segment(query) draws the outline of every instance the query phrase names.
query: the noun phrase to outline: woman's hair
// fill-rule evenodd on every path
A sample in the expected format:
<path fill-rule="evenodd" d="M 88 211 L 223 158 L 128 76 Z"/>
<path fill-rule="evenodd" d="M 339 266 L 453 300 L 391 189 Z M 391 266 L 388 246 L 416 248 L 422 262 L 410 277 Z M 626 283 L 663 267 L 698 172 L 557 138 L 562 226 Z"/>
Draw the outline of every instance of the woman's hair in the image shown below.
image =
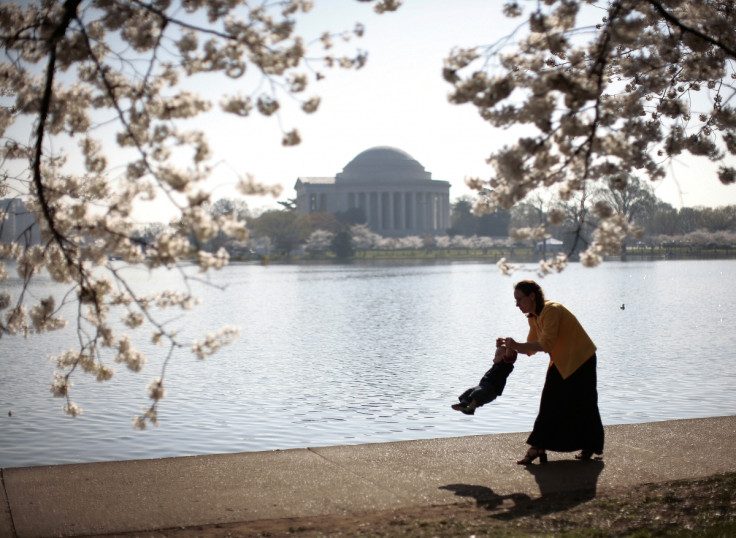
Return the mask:
<path fill-rule="evenodd" d="M 519 290 L 525 295 L 533 294 L 535 299 L 535 314 L 539 315 L 544 307 L 545 299 L 544 293 L 541 287 L 534 280 L 524 280 L 519 282 L 515 285 L 514 290 Z"/>

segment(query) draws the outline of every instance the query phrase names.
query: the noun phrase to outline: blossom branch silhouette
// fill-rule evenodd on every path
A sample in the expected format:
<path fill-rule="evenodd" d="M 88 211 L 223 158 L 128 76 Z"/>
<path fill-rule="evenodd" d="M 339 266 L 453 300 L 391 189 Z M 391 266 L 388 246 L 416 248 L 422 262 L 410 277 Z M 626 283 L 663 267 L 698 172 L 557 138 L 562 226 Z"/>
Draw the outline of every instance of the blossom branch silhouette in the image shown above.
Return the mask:
<path fill-rule="evenodd" d="M 163 313 L 166 309 L 190 310 L 196 303 L 192 284 L 212 283 L 190 273 L 191 264 L 204 273 L 224 267 L 229 262 L 227 251 L 206 252 L 202 245 L 219 234 L 242 240 L 249 234 L 243 220 L 233 213 L 213 216 L 206 209 L 211 199 L 203 184 L 212 175 L 211 152 L 205 132 L 183 128 L 214 109 L 211 102 L 187 88 L 185 82 L 195 75 L 236 81 L 251 73 L 262 78 L 251 94 L 222 95 L 218 111 L 246 119 L 254 109 L 264 116 L 276 115 L 283 134 L 282 145 L 296 145 L 300 139 L 297 129 L 283 129 L 279 102 L 284 97 L 298 100 L 305 114 L 317 111 L 319 97 L 300 97 L 311 82 L 325 76 L 310 63 L 321 61 L 324 68 L 359 69 L 365 62 L 365 53 L 337 58 L 327 50 L 310 57 L 304 39 L 295 33 L 297 18 L 308 15 L 313 3 L 307 0 L 268 0 L 255 7 L 244 1 L 199 0 L 178 5 L 138 0 L 36 0 L 20 4 L 0 4 L 0 41 L 4 55 L 0 62 L 0 92 L 11 104 L 0 108 L 0 163 L 27 163 L 27 168 L 0 177 L 0 195 L 13 192 L 35 217 L 35 223 L 0 248 L 0 258 L 12 260 L 22 285 L 16 297 L 0 290 L 0 337 L 31 336 L 67 326 L 63 314 L 71 306 L 77 346 L 53 357 L 57 368 L 51 388 L 54 395 L 65 399 L 64 412 L 75 417 L 82 412 L 71 398 L 72 378 L 81 371 L 103 382 L 113 378 L 112 361 L 138 373 L 150 358 L 136 348 L 130 335 L 144 327 L 151 331 L 151 343 L 166 345 L 158 376 L 148 385 L 149 407 L 132 421 L 137 429 L 158 422 L 158 406 L 165 394 L 166 371 L 180 351 L 186 350 L 203 360 L 235 340 L 238 330 L 227 326 L 188 344 Z M 154 238 L 144 241 L 137 237 L 133 212 L 138 202 L 155 200 L 161 195 L 177 217 Z M 149 294 L 133 286 L 121 267 L 175 271 L 177 288 Z M 36 299 L 29 293 L 39 272 L 46 271 L 62 292 L 59 304 L 53 295 Z M 240 193 L 278 196 L 281 187 L 262 184 L 246 173 L 236 181 Z M 397 9 L 396 0 L 368 0 L 378 12 Z M 6 261 L 0 261 L 0 280 L 8 279 Z M 9 209 L 2 211 L 0 221 L 11 217 Z M 362 26 L 348 36 L 360 37 Z"/>
<path fill-rule="evenodd" d="M 675 0 L 670 2 L 621 0 L 609 3 L 557 0 L 534 5 L 526 20 L 526 33 L 518 29 L 492 46 L 458 50 L 446 59 L 444 77 L 454 88 L 449 100 L 457 104 L 472 103 L 483 119 L 497 127 L 533 127 L 535 131 L 492 153 L 487 162 L 494 168 L 490 179 L 470 178 L 467 185 L 482 192 L 474 208 L 477 215 L 511 207 L 540 189 L 564 201 L 606 183 L 617 189 L 626 189 L 631 176 L 657 181 L 666 176 L 666 163 L 685 153 L 719 163 L 718 178 L 724 185 L 736 182 L 736 169 L 725 157 L 736 155 L 736 113 L 733 109 L 736 41 L 731 29 L 736 22 L 736 13 L 726 0 Z M 596 228 L 592 242 L 580 256 L 585 265 L 596 266 L 606 254 L 617 253 L 626 238 L 640 233 L 635 225 L 593 197 Z M 508 1 L 504 7 L 507 17 L 521 17 L 524 11 L 521 1 Z M 590 23 L 598 12 L 606 14 L 594 28 Z M 580 205 L 580 227 L 584 225 L 585 205 Z M 577 240 L 567 256 L 576 253 Z"/>

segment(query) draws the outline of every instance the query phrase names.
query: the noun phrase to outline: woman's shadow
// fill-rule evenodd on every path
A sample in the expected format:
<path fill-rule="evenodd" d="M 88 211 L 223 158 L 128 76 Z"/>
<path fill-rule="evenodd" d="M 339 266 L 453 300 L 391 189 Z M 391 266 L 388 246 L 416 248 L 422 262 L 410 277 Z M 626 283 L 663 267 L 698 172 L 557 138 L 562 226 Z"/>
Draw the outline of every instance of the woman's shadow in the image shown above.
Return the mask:
<path fill-rule="evenodd" d="M 514 493 L 507 495 L 498 495 L 490 487 L 478 485 L 452 484 L 439 487 L 454 492 L 457 496 L 474 498 L 477 506 L 499 512 L 490 516 L 498 519 L 507 520 L 530 515 L 543 515 L 568 509 L 593 499 L 596 495 L 598 478 L 604 467 L 603 461 L 595 460 L 579 461 L 564 460 L 552 461 L 545 465 L 528 465 L 524 469 L 533 475 L 541 495 L 535 499 L 527 493 Z M 509 501 L 513 503 L 507 510 L 502 506 Z"/>

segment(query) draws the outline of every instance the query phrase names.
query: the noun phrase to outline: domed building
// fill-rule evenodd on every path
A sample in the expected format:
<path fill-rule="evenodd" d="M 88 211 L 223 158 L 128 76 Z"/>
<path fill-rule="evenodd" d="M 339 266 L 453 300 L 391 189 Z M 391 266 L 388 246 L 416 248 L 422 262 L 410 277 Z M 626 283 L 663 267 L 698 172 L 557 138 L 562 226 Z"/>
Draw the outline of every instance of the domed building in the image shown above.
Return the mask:
<path fill-rule="evenodd" d="M 357 208 L 362 210 L 372 231 L 386 237 L 399 237 L 425 234 L 442 235 L 450 225 L 449 182 L 431 179 L 431 174 L 417 161 L 400 149 L 382 146 L 363 151 L 345 166 L 343 170 L 334 177 L 299 177 L 295 185 L 298 210 L 303 213 L 326 212 L 338 213 Z"/>

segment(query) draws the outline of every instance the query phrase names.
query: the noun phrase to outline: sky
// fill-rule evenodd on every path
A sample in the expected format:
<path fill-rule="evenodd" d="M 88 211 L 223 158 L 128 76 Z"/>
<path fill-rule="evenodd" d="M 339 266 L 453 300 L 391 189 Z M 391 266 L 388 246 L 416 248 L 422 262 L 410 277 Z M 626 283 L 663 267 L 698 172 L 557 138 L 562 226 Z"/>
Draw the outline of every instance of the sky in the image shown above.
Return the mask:
<path fill-rule="evenodd" d="M 510 28 L 500 16 L 501 1 L 475 0 L 407 0 L 397 12 L 375 15 L 371 5 L 348 0 L 318 0 L 300 28 L 304 34 L 319 35 L 322 31 L 350 29 L 359 21 L 365 25 L 365 36 L 340 47 L 345 53 L 358 49 L 368 51 L 368 64 L 360 70 L 326 70 L 326 78 L 307 89 L 306 96 L 313 91 L 323 99 L 316 114 L 285 113 L 281 119 L 283 129 L 299 128 L 302 140 L 300 146 L 285 148 L 280 146 L 281 132 L 278 122 L 272 118 L 265 120 L 255 117 L 244 122 L 242 132 L 234 127 L 221 136 L 210 130 L 214 150 L 228 161 L 227 168 L 253 174 L 259 181 L 282 184 L 285 189 L 280 199 L 295 197 L 293 186 L 299 176 L 335 176 L 361 151 L 378 146 L 392 146 L 407 152 L 432 174 L 432 178 L 451 182 L 451 199 L 471 193 L 464 183 L 464 178 L 474 176 L 487 177 L 491 168 L 484 162 L 494 148 L 501 146 L 507 133 L 495 131 L 480 118 L 472 106 L 451 105 L 447 98 L 452 87 L 441 78 L 443 61 L 454 47 L 465 47 L 492 42 L 507 33 Z"/>
<path fill-rule="evenodd" d="M 304 96 L 319 95 L 322 100 L 318 112 L 307 116 L 294 107 L 284 106 L 279 117 L 262 118 L 257 112 L 244 119 L 221 115 L 198 121 L 196 127 L 205 131 L 213 148 L 215 166 L 213 178 L 206 186 L 213 191 L 213 199 L 238 196 L 233 187 L 238 177 L 252 174 L 257 181 L 284 186 L 279 201 L 295 197 L 294 185 L 298 177 L 322 176 L 333 177 L 361 152 L 376 146 L 392 146 L 407 152 L 437 179 L 451 182 L 450 200 L 473 193 L 465 184 L 466 177 L 490 178 L 493 169 L 485 161 L 490 154 L 513 140 L 511 132 L 496 128 L 481 119 L 473 105 L 452 105 L 447 98 L 452 88 L 441 76 L 443 61 L 453 48 L 490 44 L 512 32 L 522 19 L 506 20 L 501 14 L 502 0 L 404 0 L 398 11 L 377 16 L 371 4 L 348 0 L 315 0 L 315 8 L 300 20 L 297 30 L 300 35 L 318 37 L 322 32 L 350 30 L 360 21 L 365 27 L 365 35 L 339 47 L 344 54 L 360 49 L 368 52 L 368 64 L 360 70 L 326 70 L 326 79 L 311 83 Z M 736 186 L 722 186 L 715 175 L 716 168 L 700 158 L 696 163 L 677 162 L 668 178 L 655 186 L 655 194 L 674 207 L 736 205 Z M 230 88 L 208 81 L 198 87 L 216 103 L 224 92 L 236 93 L 239 88 L 248 89 L 249 73 Z M 303 142 L 294 148 L 281 146 L 282 131 L 298 128 Z M 246 202 L 253 210 L 279 206 L 271 197 L 249 197 Z M 141 221 L 161 220 L 161 208 L 143 205 L 137 217 Z"/>
<path fill-rule="evenodd" d="M 323 31 L 350 29 L 359 21 L 365 25 L 365 35 L 342 49 L 348 51 L 355 47 L 368 51 L 368 64 L 359 71 L 328 71 L 326 79 L 312 85 L 306 93 L 315 92 L 323 98 L 320 108 L 313 116 L 286 112 L 280 119 L 283 129 L 299 128 L 302 139 L 300 146 L 284 148 L 280 145 L 281 133 L 277 119 L 246 119 L 241 127 L 223 128 L 208 132 L 218 157 L 226 162 L 221 169 L 253 174 L 260 182 L 284 185 L 281 201 L 295 196 L 293 186 L 299 176 L 335 176 L 360 152 L 375 146 L 393 146 L 406 152 L 423 165 L 433 178 L 451 182 L 451 199 L 473 194 L 465 184 L 465 177 L 489 178 L 492 171 L 485 158 L 509 141 L 510 132 L 494 127 L 482 120 L 472 105 L 452 105 L 447 98 L 452 87 L 441 77 L 443 62 L 453 48 L 489 44 L 510 33 L 521 20 L 508 20 L 501 15 L 502 0 L 406 0 L 397 12 L 375 15 L 371 5 L 347 0 L 315 0 L 315 7 L 299 28 L 304 34 L 317 35 Z M 655 185 L 655 195 L 676 207 L 736 205 L 736 185 L 723 187 L 715 176 L 717 167 L 700 159 L 692 164 L 682 160 L 673 164 L 667 179 Z M 248 200 L 251 207 L 273 205 L 273 200 Z M 226 187 L 220 187 L 214 195 L 230 196 Z"/>

